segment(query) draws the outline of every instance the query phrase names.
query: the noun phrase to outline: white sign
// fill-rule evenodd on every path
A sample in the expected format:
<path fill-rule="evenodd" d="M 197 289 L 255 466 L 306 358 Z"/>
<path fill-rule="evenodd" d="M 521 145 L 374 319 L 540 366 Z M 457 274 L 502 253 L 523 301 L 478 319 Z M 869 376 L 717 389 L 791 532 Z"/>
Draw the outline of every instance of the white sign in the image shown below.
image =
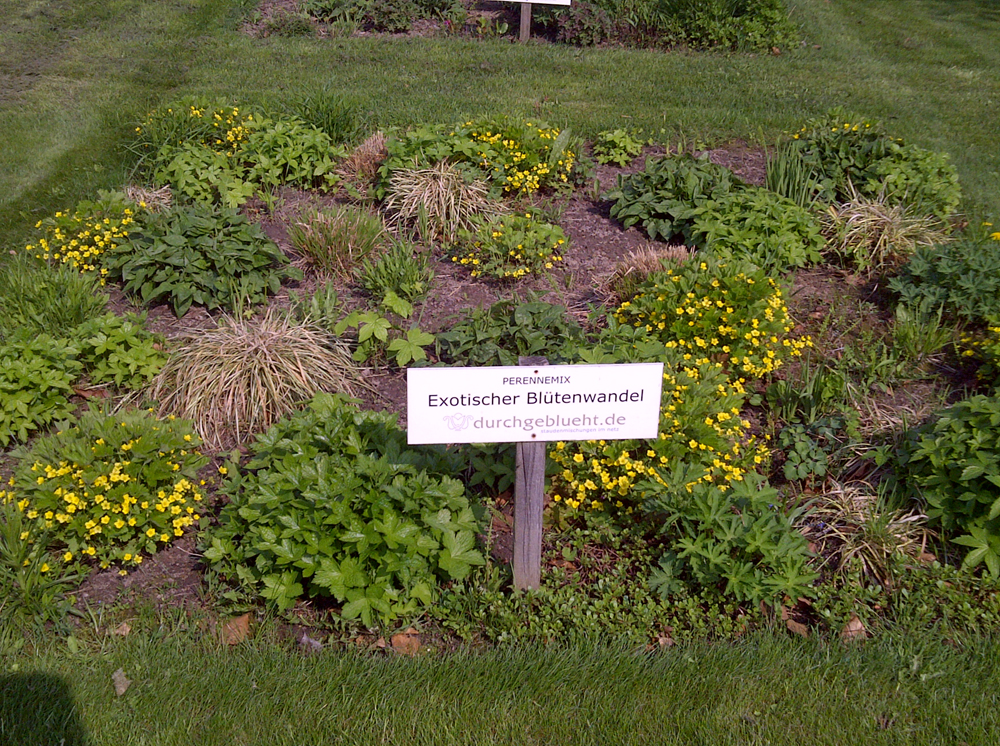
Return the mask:
<path fill-rule="evenodd" d="M 453 368 L 408 368 L 407 373 L 407 436 L 409 444 L 473 443 L 577 440 L 655 439 L 658 433 L 663 372 L 663 363 L 634 364 Z"/>
<path fill-rule="evenodd" d="M 567 6 L 571 5 L 571 0 L 531 0 L 530 3 L 526 3 L 526 0 L 506 0 L 509 1 L 530 4 L 562 5 Z"/>

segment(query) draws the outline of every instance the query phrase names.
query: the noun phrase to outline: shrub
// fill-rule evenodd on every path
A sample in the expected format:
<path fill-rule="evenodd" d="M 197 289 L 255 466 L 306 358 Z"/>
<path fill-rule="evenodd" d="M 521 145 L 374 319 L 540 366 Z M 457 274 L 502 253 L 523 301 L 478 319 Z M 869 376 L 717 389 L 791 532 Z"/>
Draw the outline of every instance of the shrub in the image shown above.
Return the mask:
<path fill-rule="evenodd" d="M 288 225 L 288 234 L 294 248 L 307 259 L 321 272 L 343 278 L 349 276 L 355 265 L 374 252 L 385 235 L 385 229 L 381 220 L 362 209 L 349 206 L 339 206 L 332 208 L 306 210 Z"/>
<path fill-rule="evenodd" d="M 66 266 L 46 267 L 23 253 L 0 263 L 0 306 L 4 309 L 0 317 L 0 344 L 18 338 L 31 338 L 43 333 L 58 336 L 66 336 L 78 325 L 103 313 L 109 297 L 100 290 L 94 276 L 83 274 Z"/>
<path fill-rule="evenodd" d="M 436 347 L 438 357 L 444 362 L 455 365 L 486 366 L 516 366 L 520 356 L 545 355 L 552 364 L 566 361 L 562 348 L 567 342 L 582 339 L 582 330 L 576 322 L 568 318 L 564 307 L 541 302 L 523 302 L 518 299 L 498 301 L 488 308 L 474 309 L 447 331 L 437 334 Z"/>
<path fill-rule="evenodd" d="M 122 280 L 125 291 L 138 295 L 145 304 L 169 300 L 176 315 L 183 316 L 193 303 L 212 310 L 221 307 L 234 310 L 263 301 L 268 292 L 277 292 L 283 279 L 301 279 L 301 271 L 287 266 L 288 260 L 276 245 L 260 229 L 234 210 L 193 204 L 149 217 L 141 231 L 130 236 L 128 241 L 106 253 L 102 260 L 110 278 Z"/>
<path fill-rule="evenodd" d="M 773 273 L 779 273 L 791 267 L 801 267 L 820 261 L 823 244 L 819 223 L 804 209 L 768 190 L 754 187 L 745 188 L 704 199 L 691 211 L 691 222 L 688 230 L 691 242 L 700 249 L 720 259 L 747 261 Z"/>
<path fill-rule="evenodd" d="M 202 495 L 196 471 L 208 461 L 196 451 L 200 443 L 187 422 L 180 420 L 159 421 L 145 412 L 118 413 L 110 416 L 92 410 L 75 421 L 67 421 L 57 434 L 39 438 L 30 448 L 19 453 L 11 489 L 2 499 L 17 506 L 26 521 L 27 540 L 44 543 L 40 550 L 54 552 L 64 564 L 94 561 L 104 568 L 114 564 L 126 567 L 141 565 L 143 554 L 151 555 L 168 545 L 198 521 Z"/>
<path fill-rule="evenodd" d="M 904 144 L 902 139 L 886 136 L 880 123 L 855 116 L 836 108 L 823 117 L 809 121 L 787 141 L 787 146 L 796 151 L 809 170 L 819 200 L 829 204 L 838 201 L 849 201 L 856 193 L 868 197 L 880 197 L 890 204 L 909 205 L 916 214 L 933 216 L 944 223 L 959 204 L 961 193 L 956 169 L 948 163 L 947 156 Z"/>
<path fill-rule="evenodd" d="M 174 106 L 151 111 L 139 127 L 130 149 L 138 155 L 140 168 L 159 184 L 170 184 L 177 193 L 191 200 L 206 202 L 220 202 L 228 207 L 237 207 L 260 189 L 289 183 L 310 188 L 329 189 L 339 181 L 335 171 L 336 158 L 347 153 L 333 143 L 325 132 L 294 117 L 270 117 L 240 111 L 239 107 L 210 105 L 198 99 L 188 99 Z"/>
<path fill-rule="evenodd" d="M 823 216 L 824 232 L 828 239 L 828 248 L 844 261 L 855 266 L 858 272 L 865 273 L 882 272 L 904 263 L 918 247 L 930 247 L 945 241 L 946 237 L 934 219 L 914 213 L 911 207 L 886 203 L 884 198 L 873 198 L 857 195 L 848 202 L 831 205 Z"/>
<path fill-rule="evenodd" d="M 604 131 L 598 134 L 593 147 L 594 154 L 598 162 L 602 164 L 614 163 L 620 167 L 626 167 L 637 157 L 642 153 L 643 141 L 639 139 L 631 132 L 620 128 L 612 131 Z"/>
<path fill-rule="evenodd" d="M 394 242 L 386 252 L 373 259 L 364 259 L 358 272 L 358 282 L 372 297 L 381 302 L 392 293 L 411 304 L 419 301 L 426 297 L 435 273 L 429 268 L 427 254 L 415 251 L 413 245 L 404 241 Z"/>
<path fill-rule="evenodd" d="M 498 193 L 527 194 L 567 183 L 574 172 L 580 147 L 568 130 L 560 130 L 542 122 L 509 119 L 496 121 L 470 121 L 450 127 L 424 125 L 390 137 L 387 143 L 388 157 L 379 169 L 380 179 L 377 196 L 385 196 L 390 176 L 400 169 L 426 168 L 445 160 L 468 172 L 474 178 L 486 178 Z"/>
<path fill-rule="evenodd" d="M 135 230 L 135 209 L 120 192 L 103 193 L 98 201 L 83 201 L 78 203 L 73 213 L 58 211 L 53 217 L 40 220 L 35 225 L 44 233 L 36 241 L 26 246 L 25 250 L 37 258 L 56 264 L 64 264 L 80 271 L 107 274 L 100 266 L 103 255 L 113 250 L 126 241 L 131 231 Z"/>
<path fill-rule="evenodd" d="M 471 180 L 466 172 L 444 160 L 424 169 L 398 169 L 389 178 L 384 207 L 394 224 L 403 227 L 415 227 L 421 239 L 425 241 L 436 239 L 453 242 L 459 231 L 474 227 L 476 215 L 491 217 L 500 213 L 502 206 L 490 197 L 488 184 L 480 180 Z"/>
<path fill-rule="evenodd" d="M 993 578 L 1000 576 L 1000 448 L 1000 401 L 996 397 L 979 395 L 960 402 L 943 411 L 933 420 L 907 434 L 897 453 L 901 479 L 925 504 L 928 521 L 950 533 L 962 532 L 953 542 L 971 548 L 964 560 L 964 566 L 973 567 L 984 562 Z"/>
<path fill-rule="evenodd" d="M 668 242 L 676 238 L 687 244 L 692 244 L 691 225 L 694 205 L 707 198 L 718 198 L 743 185 L 728 169 L 711 163 L 706 155 L 696 159 L 687 155 L 647 159 L 644 171 L 618 177 L 617 187 L 604 196 L 613 201 L 610 214 L 627 228 L 637 224 L 646 232 L 650 239 Z"/>
<path fill-rule="evenodd" d="M 116 386 L 131 389 L 140 389 L 158 373 L 167 358 L 159 349 L 163 339 L 149 332 L 144 328 L 145 314 L 139 316 L 132 314 L 123 317 L 110 313 L 83 323 L 73 331 L 73 340 L 78 349 L 77 359 L 83 366 L 85 373 L 93 384 L 112 383 Z"/>
<path fill-rule="evenodd" d="M 725 596 L 741 602 L 781 604 L 786 598 L 796 599 L 814 594 L 810 585 L 819 575 L 808 566 L 810 555 L 805 538 L 792 523 L 801 509 L 789 515 L 782 511 L 782 496 L 759 475 L 750 473 L 746 478 L 721 485 L 703 481 L 686 488 L 657 489 L 644 501 L 643 510 L 652 521 L 660 526 L 659 533 L 667 548 L 649 582 L 665 596 L 680 589 L 684 582 L 720 589 Z M 676 481 L 690 483 L 691 472 Z"/>
<path fill-rule="evenodd" d="M 712 358 L 739 376 L 754 378 L 765 376 L 782 366 L 786 359 L 800 355 L 803 349 L 813 346 L 810 338 L 797 339 L 790 337 L 792 327 L 781 289 L 776 282 L 754 266 L 738 262 L 701 261 L 695 258 L 663 272 L 651 275 L 647 284 L 637 296 L 621 305 L 614 315 L 619 323 L 633 326 L 660 341 L 667 347 L 691 356 Z"/>
<path fill-rule="evenodd" d="M 559 226 L 539 220 L 530 213 L 501 215 L 492 219 L 477 219 L 473 221 L 473 230 L 462 230 L 459 234 L 459 243 L 452 261 L 469 268 L 473 277 L 487 276 L 499 280 L 517 280 L 530 274 L 541 274 L 563 260 L 566 240 L 564 232 Z"/>
<path fill-rule="evenodd" d="M 353 397 L 361 388 L 362 382 L 348 351 L 328 334 L 314 327 L 297 324 L 279 312 L 270 311 L 261 317 L 248 320 L 225 319 L 214 329 L 200 333 L 174 351 L 153 383 L 149 394 L 158 401 L 161 414 L 175 414 L 192 420 L 206 442 L 215 447 L 242 442 L 271 425 L 317 393 L 323 391 L 345 392 Z"/>
<path fill-rule="evenodd" d="M 680 466 L 698 467 L 687 489 L 701 483 L 717 483 L 724 490 L 766 459 L 768 449 L 756 446 L 749 434 L 749 422 L 739 416 L 747 395 L 742 383 L 729 380 L 722 366 L 703 358 L 684 360 L 682 355 L 663 350 L 657 359 L 665 361 L 664 378 L 658 439 L 646 441 L 581 441 L 557 444 L 548 453 L 558 470 L 552 477 L 553 500 L 573 513 L 580 511 L 632 512 L 642 500 L 670 483 L 672 472 Z"/>
<path fill-rule="evenodd" d="M 223 509 L 218 526 L 208 535 L 204 555 L 217 571 L 251 588 L 283 610 L 302 598 L 327 596 L 341 604 L 341 619 L 360 619 L 365 626 L 384 625 L 397 618 L 414 615 L 433 602 L 438 581 L 465 578 L 472 566 L 484 564 L 482 556 L 475 548 L 476 520 L 459 482 L 441 474 L 455 465 L 442 462 L 436 451 L 407 449 L 406 439 L 392 415 L 357 410 L 340 397 L 320 395 L 305 410 L 277 424 L 251 446 L 251 459 L 240 474 L 233 474 L 225 489 L 232 502 Z"/>
<path fill-rule="evenodd" d="M 0 445 L 5 447 L 13 440 L 24 442 L 31 433 L 56 420 L 66 417 L 74 410 L 68 399 L 73 393 L 72 384 L 80 374 L 82 366 L 76 359 L 78 351 L 64 340 L 52 338 L 44 333 L 35 337 L 0 346 Z"/>
<path fill-rule="evenodd" d="M 989 318 L 1000 317 L 1000 233 L 987 234 L 983 231 L 969 230 L 954 241 L 929 247 L 918 247 L 899 275 L 890 280 L 890 288 L 898 294 L 900 302 L 911 308 L 931 312 L 943 307 L 947 313 L 969 321 L 981 322 Z"/>

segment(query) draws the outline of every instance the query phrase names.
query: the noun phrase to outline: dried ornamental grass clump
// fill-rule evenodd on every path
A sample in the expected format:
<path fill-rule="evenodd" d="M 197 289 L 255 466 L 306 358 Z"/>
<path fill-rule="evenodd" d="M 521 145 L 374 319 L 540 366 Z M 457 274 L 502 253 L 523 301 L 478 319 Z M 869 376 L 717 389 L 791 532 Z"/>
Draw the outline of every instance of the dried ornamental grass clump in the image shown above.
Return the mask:
<path fill-rule="evenodd" d="M 353 181 L 362 183 L 369 184 L 375 179 L 380 165 L 384 162 L 388 155 L 385 133 L 377 132 L 366 139 L 344 160 L 338 171 L 340 175 Z"/>
<path fill-rule="evenodd" d="M 348 349 L 322 330 L 295 322 L 280 312 L 270 311 L 262 317 L 245 320 L 224 319 L 217 328 L 196 336 L 174 352 L 151 386 L 150 395 L 159 402 L 161 414 L 169 413 L 190 419 L 207 444 L 217 449 L 245 442 L 253 435 L 264 430 L 319 392 L 341 392 L 353 397 L 365 386 Z"/>
<path fill-rule="evenodd" d="M 396 172 L 390 177 L 384 208 L 395 226 L 415 226 L 423 239 L 438 238 L 450 242 L 454 241 L 459 230 L 473 230 L 475 217 L 491 218 L 502 213 L 502 206 L 490 197 L 489 185 L 479 180 L 470 180 L 464 171 L 446 161 L 441 161 L 427 169 L 404 169 Z"/>
<path fill-rule="evenodd" d="M 308 260 L 319 272 L 341 278 L 347 278 L 359 262 L 372 254 L 386 235 L 385 227 L 380 218 L 374 216 L 359 208 L 348 206 L 338 206 L 334 208 L 305 210 L 288 225 L 288 234 L 294 248 Z"/>
<path fill-rule="evenodd" d="M 632 298 L 639 292 L 639 288 L 653 273 L 663 271 L 671 266 L 689 259 L 692 253 L 684 245 L 672 245 L 666 246 L 650 243 L 641 248 L 631 252 L 622 259 L 609 274 L 598 281 L 596 289 L 597 293 L 618 305 Z"/>

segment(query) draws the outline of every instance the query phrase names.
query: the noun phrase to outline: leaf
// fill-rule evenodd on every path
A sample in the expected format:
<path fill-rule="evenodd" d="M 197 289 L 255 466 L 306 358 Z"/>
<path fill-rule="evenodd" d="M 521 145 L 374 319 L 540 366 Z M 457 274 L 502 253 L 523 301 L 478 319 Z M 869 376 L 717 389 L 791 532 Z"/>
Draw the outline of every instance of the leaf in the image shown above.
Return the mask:
<path fill-rule="evenodd" d="M 130 686 L 132 682 L 126 677 L 122 668 L 118 668 L 112 675 L 112 681 L 117 696 L 120 697 L 125 693 Z"/>
<path fill-rule="evenodd" d="M 236 645 L 244 641 L 249 636 L 250 628 L 250 614 L 246 613 L 242 615 L 228 620 L 224 623 L 221 633 L 223 643 L 231 646 Z"/>

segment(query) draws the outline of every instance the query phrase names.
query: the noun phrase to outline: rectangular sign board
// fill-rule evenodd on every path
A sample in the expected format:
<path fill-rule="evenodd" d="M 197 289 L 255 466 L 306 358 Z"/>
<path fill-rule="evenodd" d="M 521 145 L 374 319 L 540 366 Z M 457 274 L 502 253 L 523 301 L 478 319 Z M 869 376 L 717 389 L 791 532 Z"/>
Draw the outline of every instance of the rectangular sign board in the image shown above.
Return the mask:
<path fill-rule="evenodd" d="M 571 6 L 571 0 L 531 0 L 531 2 L 526 4 L 539 4 L 556 5 Z M 525 3 L 527 0 L 506 0 L 513 2 Z"/>
<path fill-rule="evenodd" d="M 477 443 L 641 439 L 656 438 L 658 433 L 663 372 L 663 363 L 639 363 L 635 364 L 451 368 L 408 368 L 407 373 L 407 436 L 409 444 Z"/>

